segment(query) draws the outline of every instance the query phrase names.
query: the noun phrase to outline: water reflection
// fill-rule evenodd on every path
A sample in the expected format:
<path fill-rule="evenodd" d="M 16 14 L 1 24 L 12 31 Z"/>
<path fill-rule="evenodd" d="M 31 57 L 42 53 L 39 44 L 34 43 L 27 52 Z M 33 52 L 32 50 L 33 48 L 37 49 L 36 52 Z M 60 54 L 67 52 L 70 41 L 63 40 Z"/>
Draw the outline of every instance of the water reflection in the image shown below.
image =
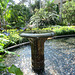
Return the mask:
<path fill-rule="evenodd" d="M 44 53 L 45 57 L 45 72 L 44 72 L 41 74 L 36 74 L 32 71 L 31 66 L 31 49 L 30 45 L 23 46 L 20 48 L 16 49 L 16 51 L 13 51 L 20 55 L 20 57 L 19 57 L 15 55 L 8 55 L 5 62 L 7 66 L 12 66 L 10 65 L 14 64 L 18 67 L 20 67 L 23 72 L 24 75 L 75 75 L 75 38 L 62 38 L 64 39 L 59 39 L 47 40 L 45 43 Z"/>

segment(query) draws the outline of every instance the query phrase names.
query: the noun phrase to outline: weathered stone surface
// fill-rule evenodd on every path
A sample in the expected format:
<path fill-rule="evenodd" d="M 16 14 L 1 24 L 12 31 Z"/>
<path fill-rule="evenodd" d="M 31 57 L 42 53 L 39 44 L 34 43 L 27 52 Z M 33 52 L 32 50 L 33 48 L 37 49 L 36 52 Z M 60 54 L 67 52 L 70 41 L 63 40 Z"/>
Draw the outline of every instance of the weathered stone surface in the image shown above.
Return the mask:
<path fill-rule="evenodd" d="M 32 63 L 32 69 L 36 72 L 44 71 L 44 43 L 47 38 L 31 38 L 29 39 L 30 41 L 31 45 L 31 49 Z"/>

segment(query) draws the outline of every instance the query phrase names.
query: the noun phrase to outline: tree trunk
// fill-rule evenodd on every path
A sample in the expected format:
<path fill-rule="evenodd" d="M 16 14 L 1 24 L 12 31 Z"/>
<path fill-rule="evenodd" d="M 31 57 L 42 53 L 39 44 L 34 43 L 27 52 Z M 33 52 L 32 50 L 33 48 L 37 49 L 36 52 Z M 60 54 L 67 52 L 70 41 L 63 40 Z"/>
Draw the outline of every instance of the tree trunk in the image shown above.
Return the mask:
<path fill-rule="evenodd" d="M 41 9 L 41 0 L 39 0 L 40 5 L 39 3 Z"/>
<path fill-rule="evenodd" d="M 29 9 L 31 13 L 31 0 L 29 0 Z"/>
<path fill-rule="evenodd" d="M 62 12 L 63 0 L 60 0 L 60 22 L 62 22 Z"/>
<path fill-rule="evenodd" d="M 43 3 L 43 8 L 45 8 L 45 5 L 47 0 L 44 0 Z"/>
<path fill-rule="evenodd" d="M 31 0 L 29 0 L 29 7 L 31 7 Z"/>

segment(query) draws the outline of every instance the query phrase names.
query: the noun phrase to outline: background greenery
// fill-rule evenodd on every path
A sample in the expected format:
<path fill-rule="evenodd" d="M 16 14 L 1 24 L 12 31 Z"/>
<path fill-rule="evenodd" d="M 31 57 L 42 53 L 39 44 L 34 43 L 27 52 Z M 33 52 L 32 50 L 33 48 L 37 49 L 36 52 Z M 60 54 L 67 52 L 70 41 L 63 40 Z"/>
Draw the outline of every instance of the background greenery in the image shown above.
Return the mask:
<path fill-rule="evenodd" d="M 9 6 L 8 10 L 5 12 L 7 13 L 6 16 L 6 21 L 8 21 L 12 26 L 19 27 L 23 27 L 27 24 L 25 23 L 28 23 L 31 16 L 31 14 L 29 8 L 28 8 L 24 5 L 12 5 L 10 6 Z"/>
<path fill-rule="evenodd" d="M 67 1 L 63 6 L 62 10 L 63 10 L 62 14 L 63 22 L 64 24 L 68 25 L 69 22 L 71 26 L 72 24 L 75 25 L 75 1 L 73 0 L 71 1 Z"/>
<path fill-rule="evenodd" d="M 47 2 L 44 8 L 39 9 L 35 9 L 35 13 L 34 14 L 30 19 L 30 24 L 35 26 L 36 27 L 42 28 L 46 27 L 57 24 L 59 21 L 59 14 L 58 16 L 59 10 L 57 10 L 58 8 L 57 4 L 52 3 L 54 2 L 47 1 Z"/>
<path fill-rule="evenodd" d="M 7 69 L 10 73 L 13 73 L 17 75 L 23 75 L 22 71 L 14 65 L 13 65 L 10 67 L 6 67 L 3 63 L 4 60 L 3 59 L 6 54 L 16 54 L 5 50 L 5 48 L 6 48 L 13 45 L 24 42 L 28 41 L 28 39 L 20 37 L 19 34 L 19 33 L 23 32 L 23 30 L 19 28 L 26 27 L 27 27 L 26 31 L 30 30 L 29 26 L 32 25 L 31 29 L 34 31 L 35 31 L 35 30 L 40 32 L 41 31 L 52 31 L 54 32 L 56 36 L 60 35 L 75 34 L 75 26 L 74 27 L 73 25 L 75 25 L 75 5 L 75 1 L 71 0 L 73 1 L 68 1 L 63 5 L 62 12 L 62 16 L 63 22 L 60 22 L 59 19 L 59 10 L 58 5 L 53 3 L 55 1 L 53 0 L 51 1 L 53 2 L 48 1 L 47 0 L 45 4 L 41 3 L 41 7 L 43 8 L 40 8 L 40 0 L 36 0 L 34 4 L 30 4 L 30 6 L 29 7 L 25 6 L 23 2 L 20 4 L 15 4 L 13 0 L 0 0 L 0 26 L 7 30 L 1 30 L 0 33 L 0 71 L 2 72 L 4 71 L 5 73 Z M 11 35 L 7 36 L 2 32 L 11 33 L 9 34 Z M 72 25 L 72 26 L 63 26 L 65 25 Z M 2 26 L 1 25 L 2 23 L 4 25 Z M 22 0 L 25 1 L 27 0 Z"/>

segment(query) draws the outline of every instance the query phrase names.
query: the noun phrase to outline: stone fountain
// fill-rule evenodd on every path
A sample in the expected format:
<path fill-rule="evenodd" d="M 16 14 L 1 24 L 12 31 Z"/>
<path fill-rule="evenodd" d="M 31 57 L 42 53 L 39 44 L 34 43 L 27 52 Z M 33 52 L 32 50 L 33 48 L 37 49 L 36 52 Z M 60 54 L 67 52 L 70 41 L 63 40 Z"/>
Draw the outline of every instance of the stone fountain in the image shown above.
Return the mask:
<path fill-rule="evenodd" d="M 44 42 L 48 39 L 46 38 L 51 37 L 55 34 L 53 32 L 39 33 L 38 33 L 34 31 L 35 32 L 24 32 L 20 34 L 20 36 L 25 37 L 27 37 L 29 40 L 31 44 L 31 52 L 32 62 L 31 60 L 32 64 L 32 68 L 34 72 L 39 73 L 40 73 L 44 71 Z"/>

